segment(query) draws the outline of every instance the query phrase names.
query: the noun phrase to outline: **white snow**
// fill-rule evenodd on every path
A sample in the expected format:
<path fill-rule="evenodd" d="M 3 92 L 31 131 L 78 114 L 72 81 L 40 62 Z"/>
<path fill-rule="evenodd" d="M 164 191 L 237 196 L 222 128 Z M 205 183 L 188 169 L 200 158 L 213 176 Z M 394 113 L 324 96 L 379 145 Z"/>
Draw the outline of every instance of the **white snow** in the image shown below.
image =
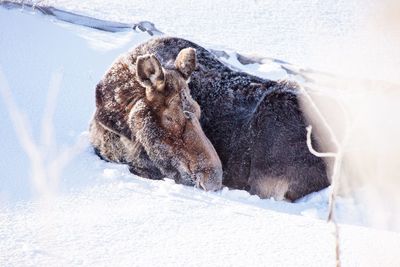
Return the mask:
<path fill-rule="evenodd" d="M 310 68 L 358 77 L 400 82 L 400 77 L 397 71 L 400 67 L 400 33 L 397 22 L 393 20 L 392 26 L 385 24 L 384 19 L 391 14 L 396 18 L 399 10 L 392 6 L 397 0 L 305 0 L 291 1 L 273 0 L 263 1 L 221 0 L 217 1 L 211 0 L 180 0 L 158 1 L 138 0 L 132 1 L 126 0 L 118 1 L 117 5 L 113 0 L 94 0 L 90 1 L 70 0 L 46 0 L 45 2 L 61 8 L 104 19 L 127 22 L 146 20 L 153 22 L 163 32 L 205 44 L 217 45 L 243 53 L 270 56 Z M 389 9 L 386 15 L 381 13 L 385 8 Z"/>
<path fill-rule="evenodd" d="M 18 205 L 16 209 L 3 211 L 0 216 L 1 232 L 0 246 L 2 253 L 0 260 L 1 266 L 210 266 L 334 266 L 334 242 L 330 226 L 322 221 L 275 211 L 264 206 L 261 201 L 243 192 L 225 191 L 213 194 L 176 184 L 172 181 L 157 182 L 134 177 L 126 170 L 119 170 L 118 176 L 124 178 L 59 197 L 45 206 L 30 202 Z M 400 234 L 385 232 L 359 227 L 343 225 L 341 231 L 343 266 L 398 266 L 399 260 L 396 254 L 400 243 Z"/>
<path fill-rule="evenodd" d="M 30 132 L 41 156 L 41 162 L 32 166 L 16 135 L 3 97 L 0 102 L 1 171 L 0 190 L 0 266 L 216 266 L 334 266 L 334 241 L 331 226 L 325 222 L 329 189 L 314 193 L 296 203 L 262 200 L 243 191 L 225 189 L 220 192 L 212 193 L 176 184 L 172 180 L 154 181 L 134 176 L 128 171 L 126 166 L 104 162 L 95 156 L 87 140 L 87 127 L 94 110 L 94 88 L 112 61 L 121 53 L 150 37 L 145 33 L 133 32 L 107 33 L 57 22 L 43 16 L 0 8 L 0 73 L 0 88 L 4 97 L 5 79 L 16 103 L 30 125 Z M 340 224 L 341 253 L 343 266 L 400 266 L 400 233 L 368 228 L 363 216 L 363 206 L 349 199 L 338 198 L 338 213 Z M 54 168 L 61 168 L 56 157 L 79 140 L 80 144 L 78 153 L 63 170 L 59 182 L 55 181 L 58 190 L 56 195 L 50 195 L 38 200 L 34 196 L 39 187 L 31 181 L 32 167 L 42 166 L 46 177 L 51 181 Z M 289 78 L 279 64 L 273 62 L 243 66 L 231 58 L 229 63 L 260 76 L 271 78 Z M 58 91 L 48 90 L 50 79 L 62 75 L 53 118 L 55 140 L 42 137 L 51 136 L 51 129 L 42 126 L 43 111 L 51 109 L 45 102 Z M 138 9 L 135 16 L 146 20 Z M 93 9 L 88 13 L 104 12 Z"/>

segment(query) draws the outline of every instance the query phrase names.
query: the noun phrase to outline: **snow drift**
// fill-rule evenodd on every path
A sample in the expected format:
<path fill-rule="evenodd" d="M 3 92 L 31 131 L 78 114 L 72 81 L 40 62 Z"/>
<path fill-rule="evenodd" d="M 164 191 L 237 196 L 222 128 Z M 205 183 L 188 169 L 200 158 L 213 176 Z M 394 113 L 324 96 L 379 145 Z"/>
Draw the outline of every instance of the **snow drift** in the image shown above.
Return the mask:
<path fill-rule="evenodd" d="M 209 193 L 176 184 L 171 181 L 152 181 L 133 176 L 124 166 L 104 162 L 95 156 L 87 140 L 86 130 L 94 108 L 94 87 L 116 56 L 150 37 L 146 32 L 127 31 L 112 34 L 56 21 L 29 13 L 0 9 L 0 72 L 1 101 L 0 110 L 2 148 L 0 152 L 1 159 L 0 200 L 0 266 L 36 266 L 41 265 L 84 266 L 203 265 L 322 266 L 334 264 L 334 239 L 329 226 L 325 221 L 327 212 L 328 190 L 312 194 L 296 203 L 277 202 L 273 200 L 262 200 L 243 191 L 225 189 L 216 193 Z M 337 205 L 340 229 L 342 264 L 350 266 L 399 266 L 400 260 L 397 254 L 400 247 L 399 233 L 366 228 L 365 213 L 373 212 L 351 198 L 339 198 Z M 235 52 L 227 52 L 224 60 L 236 67 L 273 79 L 283 78 L 304 79 L 304 75 L 287 71 L 286 65 L 272 59 L 243 65 Z M 37 151 L 39 160 L 33 163 L 26 151 Z M 15 126 L 27 130 L 22 139 L 14 130 Z M 9 114 L 10 108 L 21 110 L 17 119 Z M 32 197 L 43 192 L 45 197 L 38 200 Z M 39 183 L 31 179 L 39 171 Z M 58 156 L 66 154 L 68 165 Z"/>

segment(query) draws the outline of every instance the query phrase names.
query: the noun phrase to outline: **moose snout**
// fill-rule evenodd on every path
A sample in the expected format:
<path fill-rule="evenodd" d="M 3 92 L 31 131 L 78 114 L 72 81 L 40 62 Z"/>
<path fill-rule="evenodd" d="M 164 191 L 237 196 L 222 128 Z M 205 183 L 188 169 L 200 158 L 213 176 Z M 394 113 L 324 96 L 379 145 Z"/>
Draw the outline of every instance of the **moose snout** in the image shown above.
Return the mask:
<path fill-rule="evenodd" d="M 190 171 L 191 177 L 197 188 L 201 188 L 207 191 L 214 191 L 222 189 L 222 165 L 219 157 L 215 149 L 210 141 L 206 136 L 202 129 L 198 119 L 194 114 L 195 113 L 187 112 L 184 115 L 190 117 L 186 123 L 186 130 L 184 134 L 184 142 L 189 152 L 190 157 L 188 168 Z"/>
<path fill-rule="evenodd" d="M 195 184 L 196 182 L 196 187 L 201 188 L 206 191 L 217 191 L 221 189 L 222 187 L 222 168 L 213 168 L 215 169 L 210 169 L 204 170 L 195 174 L 196 179 Z"/>

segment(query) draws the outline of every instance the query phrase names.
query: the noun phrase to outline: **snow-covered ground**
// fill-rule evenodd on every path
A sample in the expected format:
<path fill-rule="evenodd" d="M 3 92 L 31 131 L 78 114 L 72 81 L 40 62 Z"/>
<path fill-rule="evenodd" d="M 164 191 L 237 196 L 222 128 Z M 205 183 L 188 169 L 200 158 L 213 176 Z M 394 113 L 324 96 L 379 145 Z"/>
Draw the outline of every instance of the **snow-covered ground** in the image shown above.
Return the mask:
<path fill-rule="evenodd" d="M 46 0 L 41 2 L 48 3 L 57 7 L 100 18 L 126 22 L 141 20 L 150 20 L 162 31 L 172 35 L 187 38 L 191 40 L 224 48 L 229 48 L 242 53 L 270 56 L 310 68 L 365 78 L 373 77 L 378 80 L 384 80 L 400 82 L 400 77 L 397 71 L 400 67 L 400 33 L 397 21 L 392 21 L 392 27 L 381 23 L 382 17 L 398 17 L 399 7 L 393 6 L 396 0 L 302 0 L 292 1 L 270 0 L 266 1 L 260 0 L 245 1 L 239 0 L 183 0 L 156 1 L 140 0 L 130 1 L 94 0 L 90 1 L 70 0 Z"/>
<path fill-rule="evenodd" d="M 262 55 L 270 55 L 290 62 L 308 66 L 313 64 L 309 57 L 314 57 L 316 53 L 315 48 L 332 43 L 339 43 L 343 37 L 353 33 L 366 9 L 369 0 L 326 0 L 322 2 L 318 1 L 293 1 L 289 2 L 277 0 L 259 1 L 224 0 L 220 1 L 206 0 L 199 1 L 191 0 L 154 1 L 138 0 L 134 2 L 128 1 L 120 1 L 116 6 L 112 0 L 96 0 L 88 2 L 76 0 L 45 1 L 45 2 L 65 9 L 106 19 L 128 22 L 136 20 L 148 20 L 153 22 L 164 32 L 178 36 L 233 49 L 238 52 L 255 53 Z M 360 5 L 361 1 L 365 5 Z"/>
<path fill-rule="evenodd" d="M 225 189 L 220 192 L 211 193 L 176 184 L 172 180 L 154 181 L 132 176 L 125 166 L 105 162 L 95 156 L 87 140 L 87 126 L 94 110 L 94 88 L 108 67 L 117 56 L 150 37 L 147 33 L 130 31 L 117 33 L 108 33 L 56 21 L 50 18 L 17 10 L 0 9 L 0 135 L 1 141 L 0 160 L 0 266 L 220 266 L 333 266 L 335 261 L 335 243 L 330 225 L 325 222 L 329 189 L 312 194 L 296 203 L 279 202 L 272 200 L 262 200 L 243 191 Z M 366 228 L 363 206 L 349 198 L 339 198 L 337 214 L 340 222 L 341 253 L 343 266 L 400 266 L 400 233 Z M 242 66 L 230 53 L 227 63 L 264 77 L 302 79 L 288 74 L 275 62 Z M 13 101 L 23 114 L 22 121 L 29 124 L 28 136 L 17 135 L 14 129 L 20 118 L 9 114 Z M 113 14 L 117 16 L 116 9 L 126 12 L 119 17 L 105 17 L 109 8 L 86 10 L 89 15 L 102 14 L 104 18 L 127 21 L 129 8 L 118 5 Z M 155 18 L 153 14 L 139 8 L 134 15 L 135 20 Z M 155 25 L 165 32 L 173 33 L 180 21 L 172 19 L 177 25 L 165 23 L 165 28 Z M 39 193 L 52 193 L 55 187 L 57 194 L 46 194 L 39 201 L 35 196 Z M 30 160 L 29 155 L 38 156 L 35 163 Z M 46 184 L 36 177 L 49 179 Z M 77 143 L 76 150 L 68 150 Z M 210 43 L 211 37 L 203 42 Z M 271 54 L 279 57 L 284 54 Z M 23 147 L 29 148 L 28 154 Z"/>

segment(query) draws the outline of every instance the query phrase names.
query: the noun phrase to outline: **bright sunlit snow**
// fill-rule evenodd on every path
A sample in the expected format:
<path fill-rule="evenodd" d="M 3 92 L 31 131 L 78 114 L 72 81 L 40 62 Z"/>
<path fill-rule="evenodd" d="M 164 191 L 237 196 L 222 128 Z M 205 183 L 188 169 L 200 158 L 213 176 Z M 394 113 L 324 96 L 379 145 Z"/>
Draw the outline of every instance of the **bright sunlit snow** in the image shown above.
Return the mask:
<path fill-rule="evenodd" d="M 335 266 L 335 244 L 331 226 L 326 221 L 329 188 L 305 197 L 296 203 L 262 200 L 243 191 L 225 189 L 220 192 L 210 193 L 190 187 L 175 184 L 172 180 L 154 181 L 133 176 L 125 166 L 102 161 L 93 152 L 88 142 L 86 130 L 94 109 L 94 88 L 104 73 L 118 55 L 151 37 L 147 33 L 139 31 L 109 33 L 56 21 L 51 18 L 23 11 L 0 9 L 0 126 L 1 147 L 0 154 L 0 266 Z M 337 213 L 340 223 L 340 234 L 343 266 L 400 266 L 400 233 L 367 228 L 364 207 L 346 198 L 339 198 Z M 253 74 L 272 79 L 290 78 L 301 82 L 303 78 L 286 72 L 279 63 L 272 60 L 261 64 L 242 65 L 230 51 L 225 62 Z M 51 189 L 32 179 L 32 172 L 43 171 L 45 177 L 57 177 L 57 171 L 62 170 L 59 181 L 51 180 L 58 193 L 39 200 L 35 197 L 37 192 L 47 193 Z M 204 40 L 206 47 L 219 49 L 245 33 L 241 30 L 225 33 L 221 30 L 214 47 L 202 34 L 186 36 Z M 23 119 L 29 126 L 28 137 L 17 136 L 10 112 L 10 101 L 14 102 L 23 114 Z M 99 14 L 118 21 L 130 21 L 126 13 L 118 19 L 118 11 L 124 11 L 124 5 L 116 5 L 110 12 L 93 9 L 85 12 L 93 16 Z M 37 162 L 33 164 L 19 142 L 32 138 L 39 156 Z M 180 23 L 188 23 L 175 15 L 171 24 L 157 25 L 163 32 L 176 33 Z M 147 13 L 140 8 L 131 16 L 138 20 L 154 19 L 156 15 Z M 78 148 L 71 156 L 69 163 L 62 167 L 69 154 L 65 152 L 74 145 Z M 276 45 L 267 56 L 283 57 Z M 288 57 L 301 61 L 293 55 L 290 46 L 284 49 Z M 254 46 L 258 53 L 265 52 L 260 45 Z M 54 132 L 46 122 L 53 122 Z M 204 24 L 185 27 L 208 27 Z M 211 28 L 202 31 L 216 34 Z M 245 43 L 236 43 L 241 50 Z M 53 112 L 55 116 L 45 117 Z"/>

